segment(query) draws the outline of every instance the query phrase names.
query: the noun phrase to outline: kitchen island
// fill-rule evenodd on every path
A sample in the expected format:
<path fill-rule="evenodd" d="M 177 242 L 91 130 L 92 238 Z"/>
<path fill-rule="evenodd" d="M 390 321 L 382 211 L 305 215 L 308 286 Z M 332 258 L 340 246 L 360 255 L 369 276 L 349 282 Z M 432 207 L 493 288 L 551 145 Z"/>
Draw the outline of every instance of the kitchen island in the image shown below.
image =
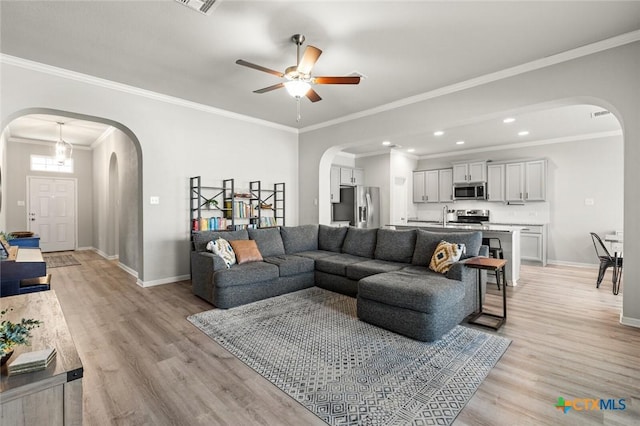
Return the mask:
<path fill-rule="evenodd" d="M 505 259 L 507 260 L 506 269 L 507 281 L 508 285 L 516 286 L 519 278 L 521 261 L 520 244 L 521 231 L 524 227 L 515 225 L 481 224 L 470 224 L 448 223 L 444 226 L 442 222 L 422 221 L 411 221 L 406 223 L 390 225 L 398 229 L 422 229 L 430 231 L 451 231 L 455 232 L 472 231 L 481 231 L 483 234 L 483 238 L 497 238 L 500 240 Z"/>

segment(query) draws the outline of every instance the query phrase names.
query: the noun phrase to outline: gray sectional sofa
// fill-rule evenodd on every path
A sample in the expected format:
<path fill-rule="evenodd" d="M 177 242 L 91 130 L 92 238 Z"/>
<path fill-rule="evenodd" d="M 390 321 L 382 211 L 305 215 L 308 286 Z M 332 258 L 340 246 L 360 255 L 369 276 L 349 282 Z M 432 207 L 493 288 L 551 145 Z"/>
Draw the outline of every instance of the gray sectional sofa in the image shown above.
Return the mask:
<path fill-rule="evenodd" d="M 232 231 L 203 231 L 193 234 L 193 250 L 191 254 L 192 284 L 194 293 L 219 308 L 228 308 L 314 286 L 357 297 L 358 318 L 419 340 L 430 341 L 438 339 L 467 316 L 477 310 L 478 292 L 477 271 L 464 267 L 464 258 L 488 255 L 488 248 L 481 245 L 482 232 L 434 232 L 423 230 L 362 229 L 351 227 L 332 227 L 321 225 L 302 225 L 304 226 Z M 207 242 L 219 238 L 230 240 L 254 239 L 264 261 L 237 264 L 228 269 L 221 257 L 206 251 Z M 445 274 L 436 273 L 427 267 L 440 240 L 466 244 L 466 254 Z"/>

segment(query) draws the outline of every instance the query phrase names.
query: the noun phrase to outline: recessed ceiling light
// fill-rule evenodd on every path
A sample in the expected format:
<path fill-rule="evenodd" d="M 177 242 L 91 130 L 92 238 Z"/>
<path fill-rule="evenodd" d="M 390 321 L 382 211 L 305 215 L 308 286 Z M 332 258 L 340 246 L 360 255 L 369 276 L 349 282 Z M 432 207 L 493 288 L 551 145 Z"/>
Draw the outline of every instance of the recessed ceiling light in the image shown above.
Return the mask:
<path fill-rule="evenodd" d="M 392 144 L 391 143 L 390 141 L 383 141 L 382 144 L 383 145 L 387 146 Z"/>
<path fill-rule="evenodd" d="M 518 132 L 518 135 L 521 136 L 525 136 L 529 135 L 530 132 L 526 130 Z"/>
<path fill-rule="evenodd" d="M 407 152 L 411 152 L 409 153 L 415 152 L 415 149 L 414 148 L 411 148 L 407 149 Z"/>
<path fill-rule="evenodd" d="M 461 140 L 456 142 L 457 145 L 461 145 L 465 143 L 465 141 Z"/>
<path fill-rule="evenodd" d="M 503 121 L 503 123 L 507 124 L 512 123 L 517 120 L 515 118 L 509 117 L 510 118 L 505 118 Z"/>
<path fill-rule="evenodd" d="M 444 131 L 436 131 L 432 134 L 434 134 L 434 136 L 442 136 L 444 133 Z"/>

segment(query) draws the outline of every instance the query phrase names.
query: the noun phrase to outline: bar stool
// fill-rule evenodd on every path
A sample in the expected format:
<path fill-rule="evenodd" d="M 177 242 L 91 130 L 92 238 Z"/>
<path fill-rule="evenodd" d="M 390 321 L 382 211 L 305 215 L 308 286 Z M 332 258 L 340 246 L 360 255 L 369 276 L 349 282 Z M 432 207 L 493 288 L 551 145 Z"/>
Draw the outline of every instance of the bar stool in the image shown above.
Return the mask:
<path fill-rule="evenodd" d="M 501 242 L 499 238 L 482 238 L 482 244 L 489 247 L 489 257 L 499 259 L 504 259 L 504 254 L 503 250 L 501 246 Z M 499 290 L 500 290 L 500 276 L 499 271 L 496 270 L 496 283 Z"/>

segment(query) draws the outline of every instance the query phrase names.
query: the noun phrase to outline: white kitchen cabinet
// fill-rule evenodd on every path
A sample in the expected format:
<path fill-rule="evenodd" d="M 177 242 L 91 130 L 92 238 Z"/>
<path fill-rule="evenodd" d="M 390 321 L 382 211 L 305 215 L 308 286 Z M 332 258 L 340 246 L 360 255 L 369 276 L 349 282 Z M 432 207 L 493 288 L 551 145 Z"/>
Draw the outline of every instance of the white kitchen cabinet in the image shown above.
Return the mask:
<path fill-rule="evenodd" d="M 433 203 L 449 201 L 452 199 L 452 169 L 441 169 L 437 170 L 418 171 L 413 173 L 413 203 Z"/>
<path fill-rule="evenodd" d="M 343 185 L 354 186 L 359 185 L 363 185 L 364 181 L 364 171 L 361 169 L 346 168 L 342 167 L 340 170 L 340 184 Z"/>
<path fill-rule="evenodd" d="M 438 171 L 439 175 L 439 179 L 438 186 L 439 184 L 438 198 L 440 202 L 447 202 L 453 200 L 453 169 L 442 169 Z"/>
<path fill-rule="evenodd" d="M 453 183 L 463 183 L 486 182 L 486 161 L 474 161 L 476 162 L 462 163 L 453 164 Z"/>
<path fill-rule="evenodd" d="M 507 201 L 544 201 L 546 198 L 546 160 L 535 160 L 526 162 L 510 163 L 506 164 L 505 178 L 506 198 Z"/>
<path fill-rule="evenodd" d="M 487 166 L 487 201 L 504 202 L 505 200 L 505 164 L 492 164 Z"/>
<path fill-rule="evenodd" d="M 521 231 L 521 259 L 541 262 L 545 267 L 547 262 L 546 249 L 546 225 L 526 225 Z"/>
<path fill-rule="evenodd" d="M 340 188 L 341 168 L 336 166 L 332 166 L 330 170 L 330 199 L 331 203 L 340 203 Z"/>

